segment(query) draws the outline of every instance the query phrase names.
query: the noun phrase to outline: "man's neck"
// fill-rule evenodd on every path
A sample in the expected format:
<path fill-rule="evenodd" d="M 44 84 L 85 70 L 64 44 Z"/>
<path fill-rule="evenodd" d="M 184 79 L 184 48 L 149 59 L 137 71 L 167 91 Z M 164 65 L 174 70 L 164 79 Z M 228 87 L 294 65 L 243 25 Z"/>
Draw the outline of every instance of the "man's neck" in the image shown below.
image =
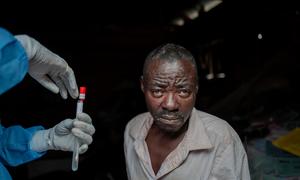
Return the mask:
<path fill-rule="evenodd" d="M 164 130 L 160 128 L 154 123 L 156 122 L 153 122 L 152 127 L 151 126 L 150 131 L 157 136 L 160 136 L 162 138 L 172 139 L 176 139 L 182 136 L 183 135 L 184 135 L 188 128 L 189 121 L 187 121 L 178 131 L 174 132 Z"/>
<path fill-rule="evenodd" d="M 188 128 L 188 120 L 181 129 L 175 133 L 172 133 L 164 131 L 158 127 L 155 123 L 153 123 L 149 131 L 145 140 L 147 144 L 153 170 L 155 174 L 159 171 L 161 165 L 167 156 L 174 150 L 175 150 L 178 145 L 182 140 Z"/>

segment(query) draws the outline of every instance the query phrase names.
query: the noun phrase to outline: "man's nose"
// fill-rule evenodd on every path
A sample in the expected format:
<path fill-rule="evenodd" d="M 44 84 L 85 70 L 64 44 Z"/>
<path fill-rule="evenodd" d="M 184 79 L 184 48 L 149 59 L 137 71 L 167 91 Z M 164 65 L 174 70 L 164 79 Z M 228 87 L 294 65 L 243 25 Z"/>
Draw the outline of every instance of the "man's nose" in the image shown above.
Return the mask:
<path fill-rule="evenodd" d="M 178 109 L 178 104 L 176 99 L 176 95 L 173 93 L 168 93 L 164 100 L 163 104 L 163 108 L 168 109 L 166 110 L 172 111 Z"/>

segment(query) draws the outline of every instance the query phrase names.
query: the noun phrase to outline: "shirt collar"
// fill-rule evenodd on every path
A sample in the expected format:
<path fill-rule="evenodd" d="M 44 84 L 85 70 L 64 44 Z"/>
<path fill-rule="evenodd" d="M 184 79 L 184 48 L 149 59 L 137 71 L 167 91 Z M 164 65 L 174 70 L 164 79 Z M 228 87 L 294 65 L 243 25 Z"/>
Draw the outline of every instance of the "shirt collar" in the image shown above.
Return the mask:
<path fill-rule="evenodd" d="M 189 126 L 182 143 L 186 144 L 189 150 L 191 151 L 195 150 L 208 149 L 212 148 L 213 146 L 208 136 L 205 128 L 200 116 L 195 108 L 193 108 L 189 122 Z M 145 139 L 150 128 L 153 122 L 153 118 L 149 112 L 147 112 L 139 121 L 135 121 L 138 122 L 132 127 L 130 131 L 130 135 L 136 140 L 145 140 Z"/>
<path fill-rule="evenodd" d="M 148 112 L 139 116 L 136 122 L 132 127 L 130 130 L 130 136 L 136 140 L 145 140 L 145 139 L 150 128 L 153 122 L 153 118 L 149 112 Z"/>
<path fill-rule="evenodd" d="M 204 117 L 201 117 L 195 108 L 193 108 L 190 119 L 189 124 L 188 130 L 184 139 L 190 151 L 194 150 L 209 149 L 213 147 L 213 146 L 207 134 L 206 128 L 204 126 L 202 119 Z"/>

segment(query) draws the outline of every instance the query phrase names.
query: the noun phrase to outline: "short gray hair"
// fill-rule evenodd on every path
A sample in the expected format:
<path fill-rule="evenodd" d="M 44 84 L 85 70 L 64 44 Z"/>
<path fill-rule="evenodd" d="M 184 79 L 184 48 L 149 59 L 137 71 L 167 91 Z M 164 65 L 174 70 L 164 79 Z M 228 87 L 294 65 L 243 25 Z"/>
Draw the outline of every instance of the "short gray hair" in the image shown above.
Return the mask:
<path fill-rule="evenodd" d="M 171 62 L 173 62 L 181 60 L 185 60 L 190 61 L 194 68 L 196 73 L 196 80 L 198 81 L 197 65 L 193 56 L 192 53 L 185 48 L 181 46 L 176 44 L 168 43 L 169 44 L 165 44 L 158 47 L 149 53 L 150 54 L 146 57 L 143 68 L 143 75 L 145 79 L 147 74 L 147 69 L 150 63 L 151 63 L 155 60 L 163 60 Z"/>

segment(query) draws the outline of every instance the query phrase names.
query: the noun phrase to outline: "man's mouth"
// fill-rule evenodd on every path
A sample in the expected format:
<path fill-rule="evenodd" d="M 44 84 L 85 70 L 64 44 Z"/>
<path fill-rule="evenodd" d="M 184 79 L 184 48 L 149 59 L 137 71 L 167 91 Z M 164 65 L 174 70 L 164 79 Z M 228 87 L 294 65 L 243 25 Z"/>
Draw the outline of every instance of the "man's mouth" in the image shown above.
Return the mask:
<path fill-rule="evenodd" d="M 169 115 L 165 116 L 167 115 L 163 116 L 162 115 L 161 119 L 169 120 L 170 121 L 177 120 L 180 118 L 177 116 L 167 116 Z"/>
<path fill-rule="evenodd" d="M 170 119 L 160 118 L 160 122 L 166 125 L 175 125 L 179 124 L 180 121 L 177 119 Z"/>

